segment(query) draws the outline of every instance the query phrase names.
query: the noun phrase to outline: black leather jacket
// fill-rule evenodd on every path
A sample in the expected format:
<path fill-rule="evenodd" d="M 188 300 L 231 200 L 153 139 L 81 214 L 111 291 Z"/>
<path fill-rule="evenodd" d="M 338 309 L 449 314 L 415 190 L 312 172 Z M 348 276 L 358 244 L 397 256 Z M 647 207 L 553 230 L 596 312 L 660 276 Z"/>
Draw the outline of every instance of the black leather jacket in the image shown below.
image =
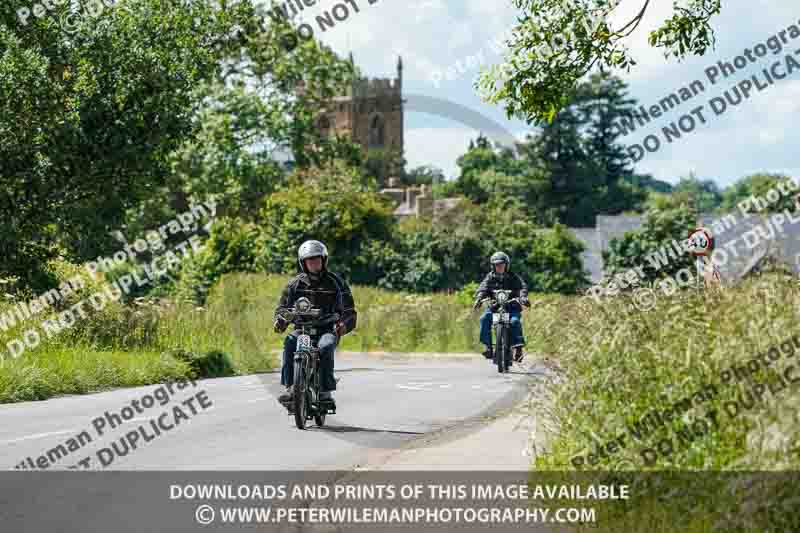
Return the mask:
<path fill-rule="evenodd" d="M 507 272 L 502 275 L 490 271 L 486 276 L 477 290 L 475 296 L 475 302 L 491 295 L 490 291 L 497 290 L 512 290 L 511 298 L 521 298 L 525 299 L 529 296 L 527 286 L 520 276 L 512 272 Z"/>
<path fill-rule="evenodd" d="M 355 329 L 357 322 L 357 314 L 351 290 L 348 284 L 338 275 L 325 269 L 320 275 L 318 279 L 314 279 L 307 274 L 303 273 L 290 280 L 283 292 L 275 313 L 276 321 L 283 310 L 293 307 L 297 299 L 304 297 L 308 298 L 314 307 L 322 308 L 322 317 L 328 316 L 334 313 L 339 313 L 344 326 L 342 336 Z"/>

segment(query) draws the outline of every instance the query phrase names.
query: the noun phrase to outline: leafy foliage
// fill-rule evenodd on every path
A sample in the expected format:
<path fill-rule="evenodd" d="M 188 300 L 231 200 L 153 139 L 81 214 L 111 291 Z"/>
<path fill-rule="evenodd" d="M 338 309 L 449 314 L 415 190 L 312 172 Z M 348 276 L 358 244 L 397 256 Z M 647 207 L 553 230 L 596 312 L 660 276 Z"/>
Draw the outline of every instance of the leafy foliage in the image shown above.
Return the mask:
<path fill-rule="evenodd" d="M 406 185 L 432 185 L 442 183 L 446 180 L 442 170 L 432 165 L 422 165 L 405 172 L 403 180 Z"/>
<path fill-rule="evenodd" d="M 514 4 L 520 11 L 517 23 L 508 42 L 508 54 L 503 65 L 494 67 L 483 73 L 476 85 L 487 101 L 503 104 L 509 117 L 518 116 L 537 124 L 553 121 L 557 114 L 568 102 L 580 79 L 595 66 L 607 69 L 617 68 L 629 70 L 636 63 L 624 45 L 625 40 L 637 27 L 643 18 L 651 2 L 644 0 L 641 10 L 627 23 L 618 28 L 612 28 L 607 19 L 608 15 L 619 6 L 621 0 L 514 0 Z M 720 0 L 691 0 L 686 5 L 675 4 L 673 16 L 649 35 L 650 46 L 663 49 L 666 56 L 684 57 L 688 54 L 703 55 L 708 48 L 714 44 L 714 34 L 708 21 L 720 11 Z"/>
<path fill-rule="evenodd" d="M 270 195 L 265 200 L 258 222 L 262 229 L 259 245 L 259 265 L 268 272 L 287 273 L 297 271 L 296 250 L 300 243 L 309 239 L 318 239 L 326 244 L 332 257 L 332 266 L 356 283 L 366 283 L 375 281 L 373 276 L 359 260 L 362 249 L 373 240 L 388 240 L 393 219 L 390 201 L 373 191 L 374 184 L 358 170 L 338 164 L 327 168 L 314 168 L 298 172 L 289 178 L 289 186 Z"/>
<path fill-rule="evenodd" d="M 796 180 L 782 174 L 764 174 L 760 173 L 745 177 L 729 187 L 723 192 L 722 205 L 726 210 L 732 210 L 737 208 L 738 204 L 752 197 L 756 197 L 764 201 L 769 191 L 774 189 L 781 196 L 779 200 L 773 204 L 767 206 L 766 211 L 773 212 L 781 212 L 788 209 L 792 211 L 796 208 L 795 198 L 798 194 L 798 188 Z M 747 210 L 753 212 L 760 211 L 756 205 L 750 205 Z M 778 188 L 781 184 L 789 194 L 782 194 Z"/>
<path fill-rule="evenodd" d="M 0 222 L 0 247 L 5 272 L 22 276 L 29 284 L 41 287 L 42 262 L 58 254 L 59 245 L 70 258 L 94 257 L 110 245 L 109 230 L 118 228 L 126 211 L 167 181 L 167 155 L 195 130 L 192 118 L 197 101 L 192 95 L 193 87 L 221 71 L 215 44 L 224 43 L 233 27 L 248 14 L 246 2 L 219 13 L 203 1 L 172 8 L 158 0 L 120 1 L 115 9 L 103 13 L 102 24 L 86 17 L 73 36 L 60 32 L 58 16 L 71 7 L 63 4 L 53 17 L 33 18 L 24 26 L 8 5 L 4 7 L 0 29 L 0 175 L 0 205 L 5 215 Z"/>
<path fill-rule="evenodd" d="M 334 94 L 353 74 L 351 66 L 314 40 L 285 44 L 295 30 L 287 20 L 264 25 L 251 1 L 216 4 L 197 0 L 178 3 L 155 0 L 120 0 L 97 21 L 87 16 L 71 35 L 62 32 L 58 26 L 70 5 L 57 5 L 51 16 L 32 17 L 23 25 L 10 5 L 0 8 L 0 169 L 0 207 L 9 215 L 0 219 L 0 273 L 21 277 L 21 284 L 41 289 L 53 284 L 44 266 L 48 259 L 59 255 L 76 262 L 115 252 L 118 246 L 109 233 L 116 229 L 138 234 L 186 209 L 191 202 L 217 196 L 225 212 L 253 219 L 262 196 L 275 190 L 284 178 L 283 161 L 287 152 L 300 169 L 346 156 L 357 157 L 350 143 L 322 142 L 312 122 L 320 103 Z"/>
<path fill-rule="evenodd" d="M 661 210 L 675 208 L 685 205 L 694 213 L 712 213 L 722 205 L 722 194 L 715 181 L 709 180 L 700 180 L 691 172 L 690 176 L 681 178 L 678 184 L 673 187 L 670 195 L 660 196 L 656 195 L 651 198 L 651 206 Z"/>
<path fill-rule="evenodd" d="M 668 252 L 669 262 L 657 270 L 648 259 L 651 254 L 658 253 L 674 241 L 688 238 L 689 232 L 695 228 L 696 218 L 687 206 L 666 210 L 651 209 L 647 214 L 645 224 L 641 229 L 626 232 L 623 237 L 611 239 L 608 250 L 603 252 L 604 265 L 609 276 L 626 271 L 642 265 L 646 280 L 653 280 L 672 275 L 684 268 L 693 268 L 693 257 L 687 253 L 678 254 L 674 252 Z M 676 258 L 670 257 L 674 253 Z"/>
<path fill-rule="evenodd" d="M 457 161 L 462 172 L 455 184 L 437 189 L 438 193 L 459 193 L 477 203 L 484 203 L 494 194 L 515 197 L 522 201 L 527 215 L 541 225 L 551 225 L 556 222 L 571 226 L 593 226 L 598 213 L 611 215 L 639 209 L 646 199 L 646 193 L 627 179 L 632 173 L 629 159 L 622 145 L 616 142 L 618 133 L 613 126 L 616 119 L 630 111 L 635 101 L 627 97 L 625 82 L 608 75 L 595 75 L 578 87 L 567 106 L 558 113 L 555 119 L 517 144 L 516 153 L 506 148 L 497 148 L 481 135 Z"/>

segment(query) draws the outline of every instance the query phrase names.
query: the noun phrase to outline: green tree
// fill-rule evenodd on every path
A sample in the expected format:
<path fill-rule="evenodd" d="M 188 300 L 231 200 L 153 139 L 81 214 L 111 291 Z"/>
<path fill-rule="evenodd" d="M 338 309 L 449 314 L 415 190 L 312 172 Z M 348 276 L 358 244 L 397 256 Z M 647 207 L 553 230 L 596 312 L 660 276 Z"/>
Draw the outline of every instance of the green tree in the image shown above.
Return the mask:
<path fill-rule="evenodd" d="M 624 180 L 634 186 L 645 191 L 646 192 L 667 193 L 671 192 L 673 188 L 671 184 L 667 182 L 655 179 L 650 175 L 633 174 L 624 176 Z"/>
<path fill-rule="evenodd" d="M 476 203 L 485 203 L 493 191 L 485 189 L 486 181 L 481 185 L 481 174 L 488 170 L 492 170 L 508 175 L 519 175 L 522 169 L 521 164 L 510 149 L 493 146 L 490 140 L 481 134 L 475 141 L 471 140 L 467 152 L 457 159 L 457 164 L 461 170 L 455 186 L 458 192 Z"/>
<path fill-rule="evenodd" d="M 93 257 L 113 245 L 109 232 L 120 227 L 127 209 L 133 208 L 165 183 L 169 172 L 168 155 L 197 130 L 192 113 L 199 103 L 193 96 L 194 87 L 214 77 L 220 71 L 220 55 L 236 25 L 241 23 L 253 8 L 245 1 L 220 12 L 205 2 L 189 2 L 171 7 L 157 0 L 122 0 L 102 14 L 102 24 L 87 16 L 72 35 L 61 32 L 59 22 L 71 5 L 56 6 L 52 16 L 32 17 L 24 25 L 9 4 L 0 8 L 0 141 L 0 233 L 0 273 L 20 276 L 28 285 L 44 288 L 49 280 L 42 275 L 44 262 L 62 251 L 75 261 Z"/>
<path fill-rule="evenodd" d="M 614 125 L 620 117 L 628 114 L 633 110 L 636 100 L 627 96 L 627 84 L 619 78 L 605 72 L 592 75 L 589 80 L 579 85 L 573 102 L 582 118 L 581 136 L 585 147 L 587 164 L 595 181 L 596 209 L 604 214 L 613 215 L 637 208 L 643 204 L 646 199 L 646 192 L 625 179 L 633 173 L 630 163 L 630 159 L 623 145 L 617 142 L 619 133 Z"/>
<path fill-rule="evenodd" d="M 536 162 L 531 166 L 539 166 L 551 182 L 544 195 L 538 194 L 539 200 L 550 206 L 557 205 L 558 221 L 569 226 L 593 226 L 597 213 L 612 215 L 639 208 L 646 200 L 646 193 L 625 179 L 632 174 L 629 158 L 622 145 L 616 142 L 619 134 L 613 126 L 617 118 L 629 112 L 637 101 L 627 96 L 627 84 L 616 77 L 604 73 L 594 75 L 578 86 L 568 105 L 559 111 L 555 119 L 542 127 L 539 135 L 533 138 L 527 151 L 529 159 Z"/>
<path fill-rule="evenodd" d="M 371 148 L 364 154 L 362 167 L 363 171 L 374 178 L 378 189 L 387 186 L 388 178 L 395 177 L 403 179 L 405 165 L 406 161 L 402 153 L 398 150 L 391 149 Z"/>
<path fill-rule="evenodd" d="M 217 198 L 222 212 L 253 220 L 258 212 L 261 198 L 285 182 L 285 162 L 279 158 L 288 155 L 292 167 L 303 168 L 342 159 L 353 165 L 361 164 L 363 158 L 360 149 L 346 138 L 325 136 L 314 125 L 315 113 L 331 95 L 338 93 L 354 75 L 353 67 L 348 61 L 338 58 L 329 48 L 314 40 L 297 40 L 295 27 L 287 20 L 274 21 L 265 27 L 252 12 L 237 37 L 239 46 L 226 48 L 221 56 L 224 67 L 215 79 L 197 87 L 196 97 L 204 103 L 196 112 L 195 120 L 199 126 L 198 135 L 187 140 L 170 155 L 171 174 L 162 194 L 151 196 L 149 202 L 130 217 L 130 225 L 145 226 L 165 219 L 186 207 L 188 199 Z"/>
<path fill-rule="evenodd" d="M 681 178 L 678 184 L 674 186 L 669 194 L 652 194 L 648 203 L 650 207 L 662 210 L 677 208 L 681 206 L 685 206 L 696 215 L 703 213 L 711 213 L 717 210 L 722 204 L 722 195 L 717 184 L 712 180 L 699 180 L 693 172 L 687 177 Z"/>
<path fill-rule="evenodd" d="M 595 66 L 608 69 L 619 68 L 629 70 L 636 63 L 625 46 L 625 41 L 638 26 L 651 4 L 651 0 L 640 0 L 642 7 L 630 21 L 617 28 L 612 28 L 606 18 L 620 4 L 620 0 L 514 0 L 514 4 L 520 11 L 517 23 L 508 42 L 508 53 L 503 66 L 495 66 L 482 74 L 476 85 L 488 101 L 503 104 L 509 117 L 519 116 L 531 122 L 540 123 L 553 120 L 560 109 L 566 106 L 580 79 Z M 720 0 L 690 0 L 681 4 L 675 3 L 673 15 L 649 35 L 649 44 L 664 51 L 665 56 L 672 55 L 680 59 L 690 54 L 703 55 L 714 42 L 714 33 L 710 25 L 710 19 L 720 12 Z"/>
<path fill-rule="evenodd" d="M 765 211 L 778 212 L 795 209 L 795 198 L 798 194 L 798 188 L 795 180 L 785 175 L 760 173 L 745 177 L 725 189 L 722 195 L 722 205 L 725 210 L 737 210 L 738 204 L 752 197 L 759 198 L 765 200 L 768 192 L 773 189 L 780 193 L 779 185 L 785 184 L 784 189 L 790 194 L 781 194 L 780 200 L 767 207 Z M 751 204 L 747 211 L 755 212 L 759 211 L 758 207 Z"/>
<path fill-rule="evenodd" d="M 642 266 L 646 280 L 654 280 L 673 275 L 684 268 L 694 268 L 694 257 L 681 249 L 681 254 L 670 244 L 676 241 L 680 243 L 687 239 L 690 231 L 696 227 L 696 215 L 686 206 L 666 210 L 652 209 L 647 212 L 645 223 L 642 228 L 627 232 L 620 238 L 611 239 L 608 249 L 603 252 L 604 265 L 609 276 L 624 272 L 635 267 Z"/>
<path fill-rule="evenodd" d="M 324 167 L 314 167 L 296 172 L 289 176 L 287 187 L 271 194 L 265 198 L 258 222 L 263 231 L 258 243 L 259 267 L 269 272 L 292 273 L 297 269 L 296 250 L 300 243 L 309 239 L 321 240 L 327 245 L 336 269 L 344 274 L 354 283 L 374 284 L 378 280 L 370 265 L 363 262 L 362 254 L 371 241 L 389 241 L 394 223 L 390 201 L 374 191 L 374 183 L 358 169 L 339 163 Z"/>
<path fill-rule="evenodd" d="M 423 185 L 421 184 L 431 185 L 443 183 L 446 181 L 442 170 L 432 165 L 423 165 L 414 168 L 405 173 L 403 181 L 407 185 Z"/>

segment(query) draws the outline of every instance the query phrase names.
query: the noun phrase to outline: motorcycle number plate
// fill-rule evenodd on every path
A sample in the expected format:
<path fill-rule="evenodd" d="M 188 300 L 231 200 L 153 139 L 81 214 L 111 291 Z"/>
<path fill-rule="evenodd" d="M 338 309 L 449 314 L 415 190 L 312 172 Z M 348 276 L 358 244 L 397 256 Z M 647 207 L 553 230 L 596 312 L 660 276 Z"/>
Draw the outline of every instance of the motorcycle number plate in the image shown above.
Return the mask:
<path fill-rule="evenodd" d="M 309 350 L 312 348 L 311 337 L 308 335 L 299 335 L 297 343 L 297 349 L 302 350 Z"/>
<path fill-rule="evenodd" d="M 508 313 L 496 313 L 494 314 L 493 315 L 493 323 L 497 323 L 501 321 L 506 321 L 510 320 L 510 314 Z"/>

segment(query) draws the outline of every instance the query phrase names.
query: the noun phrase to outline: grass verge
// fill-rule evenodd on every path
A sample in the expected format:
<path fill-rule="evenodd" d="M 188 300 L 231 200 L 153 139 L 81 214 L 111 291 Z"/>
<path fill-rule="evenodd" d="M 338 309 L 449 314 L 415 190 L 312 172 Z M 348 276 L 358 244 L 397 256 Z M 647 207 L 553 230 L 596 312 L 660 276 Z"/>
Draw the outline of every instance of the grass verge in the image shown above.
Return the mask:
<path fill-rule="evenodd" d="M 243 375 L 272 370 L 280 363 L 274 351 L 282 348 L 283 336 L 272 331 L 274 309 L 289 277 L 252 274 L 228 274 L 210 292 L 207 303 L 202 309 L 188 303 L 143 300 L 110 303 L 52 337 L 40 326 L 43 319 L 55 319 L 70 306 L 101 290 L 101 283 L 91 284 L 58 307 L 0 332 L 0 348 L 33 328 L 38 331 L 42 343 L 17 358 L 6 357 L 0 366 L 0 403 L 47 399 L 58 394 L 80 394 L 120 387 L 152 384 L 174 378 Z M 344 351 L 371 352 L 477 352 L 482 351 L 478 338 L 478 314 L 470 310 L 471 294 L 419 295 L 355 286 L 353 290 L 359 315 L 357 329 L 343 339 L 339 348 Z M 0 315 L 8 314 L 11 305 L 0 306 Z"/>
<path fill-rule="evenodd" d="M 535 459 L 533 471 L 591 471 L 604 479 L 628 479 L 636 501 L 624 507 L 612 503 L 604 507 L 606 526 L 591 530 L 638 531 L 709 531 L 709 524 L 730 531 L 799 530 L 794 518 L 775 529 L 781 508 L 789 501 L 786 480 L 775 474 L 766 476 L 755 489 L 754 474 L 734 476 L 732 472 L 796 470 L 800 467 L 800 367 L 800 287 L 795 279 L 767 274 L 749 279 L 740 286 L 714 293 L 684 292 L 659 299 L 652 310 L 637 312 L 625 295 L 599 304 L 588 298 L 558 298 L 535 309 L 533 343 L 537 350 L 556 358 L 566 375 L 553 390 L 552 403 L 536 406 L 547 413 L 558 429 L 549 438 L 549 450 Z M 668 472 L 693 472 L 679 479 L 669 479 Z M 761 364 L 748 366 L 748 361 L 762 353 Z M 739 366 L 739 377 L 729 368 Z M 792 386 L 786 375 L 798 381 Z"/>

